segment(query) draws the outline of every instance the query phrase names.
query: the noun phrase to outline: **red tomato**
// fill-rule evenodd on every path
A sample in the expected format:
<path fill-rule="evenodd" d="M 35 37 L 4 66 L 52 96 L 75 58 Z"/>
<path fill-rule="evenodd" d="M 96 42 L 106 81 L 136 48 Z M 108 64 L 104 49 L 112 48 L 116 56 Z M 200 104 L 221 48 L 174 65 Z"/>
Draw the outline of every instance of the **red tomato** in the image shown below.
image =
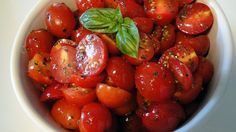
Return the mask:
<path fill-rule="evenodd" d="M 174 102 L 167 102 L 165 103 L 157 104 L 153 104 L 153 105 L 149 107 L 147 111 L 142 118 L 143 125 L 150 131 L 161 132 L 173 131 L 178 125 L 185 117 L 185 114 L 183 108 L 178 104 Z"/>
<path fill-rule="evenodd" d="M 75 19 L 73 13 L 70 9 L 71 8 L 67 7 L 64 3 L 54 3 L 47 9 L 46 13 L 47 17 L 46 20 L 46 24 L 49 31 L 54 35 L 61 38 L 65 38 L 69 37 L 72 33 L 72 32 L 75 27 Z"/>
<path fill-rule="evenodd" d="M 88 76 L 84 77 L 79 75 L 72 75 L 71 79 L 71 83 L 73 83 L 77 86 L 83 87 L 86 88 L 95 88 L 97 84 L 101 82 L 105 79 L 106 76 L 105 72 L 100 73 L 102 74 L 92 76 Z"/>
<path fill-rule="evenodd" d="M 195 71 L 198 66 L 199 61 L 198 57 L 195 52 L 193 48 L 191 46 L 185 45 L 177 45 L 169 49 L 164 52 L 159 60 L 159 63 L 162 64 L 163 64 L 163 66 L 168 68 L 169 66 L 169 62 L 168 62 L 170 58 L 176 58 L 188 66 L 188 67 L 192 72 Z"/>
<path fill-rule="evenodd" d="M 131 93 L 128 92 L 124 90 L 117 87 L 113 87 L 106 84 L 98 84 L 96 89 L 96 93 L 99 101 L 106 106 L 110 108 L 115 108 L 120 107 L 124 105 L 130 101 L 132 96 Z"/>
<path fill-rule="evenodd" d="M 79 124 L 80 128 L 79 126 L 81 132 L 103 132 L 110 129 L 112 125 L 112 118 L 111 114 L 108 109 L 100 104 L 96 103 L 91 103 L 84 106 L 81 111 L 81 118 Z"/>
<path fill-rule="evenodd" d="M 78 129 L 79 126 L 78 123 L 80 119 L 81 111 L 80 107 L 74 104 L 69 103 L 65 100 L 64 99 L 57 101 L 53 106 L 51 110 L 51 114 L 55 121 L 60 124 L 64 127 L 70 129 Z"/>
<path fill-rule="evenodd" d="M 177 83 L 178 83 L 182 86 L 184 90 L 189 90 L 191 88 L 193 80 L 192 74 L 191 70 L 187 67 L 188 66 L 177 59 L 173 58 L 170 58 L 169 61 L 169 68 L 172 72 L 177 81 Z"/>
<path fill-rule="evenodd" d="M 123 89 L 130 91 L 131 91 L 134 86 L 134 70 L 130 63 L 126 62 L 123 58 L 119 57 L 113 57 L 109 59 L 108 64 L 106 68 L 107 73 L 110 78 L 115 85 L 120 88 Z"/>
<path fill-rule="evenodd" d="M 33 58 L 33 56 L 37 53 L 42 52 L 49 53 L 51 48 L 53 45 L 54 39 L 53 41 L 53 37 L 47 30 L 41 29 L 37 29 L 39 30 L 34 30 L 29 33 L 26 39 L 25 46 L 26 49 L 29 57 L 29 59 Z"/>
<path fill-rule="evenodd" d="M 150 33 L 152 31 L 154 24 L 152 20 L 152 19 L 144 17 L 137 17 L 133 18 L 133 19 L 140 32 L 146 33 Z"/>
<path fill-rule="evenodd" d="M 123 116 L 127 115 L 133 112 L 134 111 L 136 107 L 136 103 L 135 103 L 134 99 L 131 99 L 130 101 L 123 105 L 119 107 L 113 109 L 113 111 L 116 115 Z"/>
<path fill-rule="evenodd" d="M 76 104 L 79 106 L 82 106 L 89 103 L 93 102 L 96 98 L 96 93 L 94 89 L 89 89 L 76 86 L 71 86 L 66 89 L 63 89 L 62 92 L 64 96 L 64 97 L 68 102 Z"/>
<path fill-rule="evenodd" d="M 212 78 L 214 73 L 214 67 L 213 65 L 209 60 L 202 57 L 200 57 L 199 65 L 196 72 L 197 72 L 202 75 L 203 79 L 203 83 L 206 84 L 208 84 Z"/>
<path fill-rule="evenodd" d="M 106 7 L 112 8 L 116 8 L 118 5 L 117 0 L 104 0 L 105 6 Z"/>
<path fill-rule="evenodd" d="M 73 31 L 72 36 L 72 40 L 77 43 L 78 43 L 85 37 L 89 34 L 92 34 L 92 32 L 88 30 L 83 27 L 81 27 L 77 30 Z"/>
<path fill-rule="evenodd" d="M 161 46 L 161 42 L 160 41 L 162 34 L 162 30 L 161 26 L 157 26 L 157 28 L 156 26 L 150 36 L 151 41 L 152 41 L 155 53 L 155 54 L 159 54 Z"/>
<path fill-rule="evenodd" d="M 193 36 L 186 34 L 182 32 L 178 31 L 176 34 L 176 36 L 175 45 L 182 44 L 184 44 L 182 43 L 186 40 L 188 40 L 193 37 Z"/>
<path fill-rule="evenodd" d="M 179 89 L 175 94 L 175 96 L 182 104 L 186 104 L 190 103 L 196 99 L 200 92 L 201 92 L 202 88 L 203 79 L 201 75 L 197 73 L 194 73 L 193 76 L 193 83 L 191 89 L 187 90 L 183 90 Z"/>
<path fill-rule="evenodd" d="M 50 54 L 51 60 L 50 64 L 51 68 L 50 69 L 55 80 L 61 83 L 69 83 L 71 79 L 71 75 L 73 75 L 76 71 L 76 49 L 68 44 L 63 42 L 66 42 L 64 41 L 58 41 L 58 42 L 52 49 Z"/>
<path fill-rule="evenodd" d="M 141 40 L 139 45 L 138 56 L 139 57 L 135 58 L 131 57 L 127 55 L 125 55 L 125 57 L 131 64 L 136 65 L 142 64 L 142 63 L 150 61 L 153 58 L 154 54 L 154 48 L 152 44 L 152 42 L 147 34 L 143 33 L 140 34 L 141 38 L 140 38 Z"/>
<path fill-rule="evenodd" d="M 33 58 L 29 61 L 28 68 L 28 76 L 34 80 L 35 81 L 42 84 L 51 84 L 53 82 L 53 78 L 51 73 L 50 70 L 50 64 L 49 66 L 50 61 L 49 54 L 45 53 L 36 53 Z"/>
<path fill-rule="evenodd" d="M 98 35 L 103 41 L 104 42 L 105 42 L 109 52 L 111 55 L 119 55 L 121 53 L 119 49 L 117 48 L 115 40 L 115 34 L 113 35 L 112 33 L 111 35 L 107 34 L 98 34 Z"/>
<path fill-rule="evenodd" d="M 168 49 L 174 45 L 175 39 L 175 27 L 173 25 L 169 24 L 170 25 L 163 26 L 162 31 L 161 29 L 162 33 L 160 39 L 160 46 L 161 44 L 160 48 L 160 52 L 162 53 L 166 51 Z"/>
<path fill-rule="evenodd" d="M 136 97 L 136 101 L 137 103 L 139 108 L 146 110 L 153 102 L 150 101 L 146 99 L 138 92 L 137 93 Z"/>
<path fill-rule="evenodd" d="M 174 94 L 175 88 L 175 82 L 173 77 L 171 73 L 166 69 L 160 65 L 156 63 L 152 62 L 148 62 L 150 63 L 143 64 L 137 67 L 135 75 L 135 83 L 138 90 L 140 94 L 149 100 L 153 101 L 162 102 L 171 99 L 172 95 Z"/>
<path fill-rule="evenodd" d="M 106 5 L 104 5 L 104 1 L 102 0 L 76 0 L 76 4 L 78 8 L 78 9 L 80 12 L 84 12 L 89 9 L 92 8 L 102 8 Z"/>
<path fill-rule="evenodd" d="M 178 0 L 179 4 L 180 7 L 184 6 L 184 5 L 192 3 L 194 0 Z"/>
<path fill-rule="evenodd" d="M 144 0 L 144 4 L 145 10 L 147 14 L 147 16 L 151 18 L 156 21 L 159 25 L 166 25 L 170 23 L 174 19 L 178 12 L 178 1 L 176 0 Z"/>
<path fill-rule="evenodd" d="M 81 40 L 76 49 L 77 49 L 76 57 L 78 70 L 82 74 L 80 75 L 86 76 L 99 75 L 105 68 L 107 63 L 108 57 L 108 53 L 107 48 L 105 44 L 102 40 L 101 38 L 94 34 L 90 34 L 86 36 Z"/>
<path fill-rule="evenodd" d="M 193 4 L 185 6 L 180 12 L 176 20 L 176 24 L 179 30 L 187 34 L 191 34 L 193 35 L 201 33 L 205 31 L 211 27 L 213 23 L 213 15 L 211 12 L 210 8 L 206 5 L 202 3 L 193 3 Z"/>
<path fill-rule="evenodd" d="M 68 88 L 67 87 L 67 86 L 62 84 L 56 83 L 54 83 L 50 85 L 46 88 L 45 92 L 44 90 L 40 97 L 40 101 L 44 101 L 42 102 L 48 101 L 60 99 L 63 97 L 62 89 Z"/>

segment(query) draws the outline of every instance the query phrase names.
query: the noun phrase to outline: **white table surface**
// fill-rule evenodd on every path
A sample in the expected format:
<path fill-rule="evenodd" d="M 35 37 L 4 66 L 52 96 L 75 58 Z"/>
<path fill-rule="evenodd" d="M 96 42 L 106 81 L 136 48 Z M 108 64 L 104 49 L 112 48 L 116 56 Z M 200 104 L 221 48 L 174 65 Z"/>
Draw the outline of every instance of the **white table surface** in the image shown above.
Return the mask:
<path fill-rule="evenodd" d="M 0 131 L 3 132 L 37 132 L 41 131 L 26 115 L 21 108 L 17 101 L 12 88 L 10 80 L 10 67 L 9 69 L 10 55 L 11 47 L 17 30 L 26 15 L 32 7 L 38 0 L 0 0 Z M 236 100 L 235 102 L 236 94 L 236 61 L 233 61 L 233 67 L 232 74 L 226 91 L 224 95 L 219 102 L 215 108 L 210 114 L 207 119 L 207 122 L 197 125 L 192 131 L 205 131 L 212 132 L 210 131 L 219 132 L 231 132 L 236 130 L 236 125 L 235 121 L 236 117 Z M 236 14 L 235 16 L 236 7 L 235 9 L 236 1 L 234 0 L 217 0 L 225 13 L 229 21 L 234 38 L 236 38 Z M 233 56 L 236 58 L 236 55 Z"/>

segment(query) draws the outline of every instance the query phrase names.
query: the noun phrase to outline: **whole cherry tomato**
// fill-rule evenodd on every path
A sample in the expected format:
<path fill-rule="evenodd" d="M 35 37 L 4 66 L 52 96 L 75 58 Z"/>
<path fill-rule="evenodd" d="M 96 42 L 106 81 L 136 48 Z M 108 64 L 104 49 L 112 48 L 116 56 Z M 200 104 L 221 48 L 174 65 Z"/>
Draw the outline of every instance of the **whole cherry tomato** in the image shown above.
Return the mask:
<path fill-rule="evenodd" d="M 196 71 L 197 72 L 202 75 L 203 79 L 203 83 L 206 84 L 208 84 L 212 78 L 214 73 L 214 67 L 212 63 L 207 59 L 202 57 L 200 57 L 199 65 Z"/>
<path fill-rule="evenodd" d="M 106 5 L 105 4 L 103 0 L 76 0 L 76 4 L 78 8 L 78 9 L 80 12 L 84 12 L 89 9 L 92 8 L 102 8 Z"/>
<path fill-rule="evenodd" d="M 80 28 L 74 31 L 73 30 L 72 36 L 72 40 L 78 44 L 84 37 L 90 34 L 92 34 L 92 32 L 88 30 L 83 27 L 80 27 Z"/>

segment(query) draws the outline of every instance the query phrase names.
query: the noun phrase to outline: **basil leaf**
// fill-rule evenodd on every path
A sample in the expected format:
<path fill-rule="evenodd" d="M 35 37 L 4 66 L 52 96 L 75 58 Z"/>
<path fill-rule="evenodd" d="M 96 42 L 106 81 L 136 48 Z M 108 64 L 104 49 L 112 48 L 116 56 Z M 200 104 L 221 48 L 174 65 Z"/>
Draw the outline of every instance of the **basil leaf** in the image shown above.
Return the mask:
<path fill-rule="evenodd" d="M 117 46 L 120 50 L 123 53 L 135 58 L 137 58 L 139 45 L 140 38 L 138 30 L 133 20 L 127 17 L 126 17 L 118 30 L 118 32 L 116 36 L 116 40 Z"/>
<path fill-rule="evenodd" d="M 115 9 L 111 8 L 91 8 L 81 15 L 80 19 L 80 23 L 87 29 L 94 32 L 107 33 L 114 33 L 118 31 L 118 29 L 119 25 L 123 22 L 123 18 L 121 12 L 119 8 Z"/>

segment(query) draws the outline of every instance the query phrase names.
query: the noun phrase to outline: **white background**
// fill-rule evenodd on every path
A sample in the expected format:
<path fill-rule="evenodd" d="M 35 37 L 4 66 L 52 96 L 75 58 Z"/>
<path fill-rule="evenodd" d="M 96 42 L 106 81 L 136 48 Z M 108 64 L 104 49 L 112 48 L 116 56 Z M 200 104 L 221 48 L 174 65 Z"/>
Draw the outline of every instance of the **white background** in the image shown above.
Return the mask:
<path fill-rule="evenodd" d="M 39 132 L 40 130 L 26 115 L 22 110 L 19 105 L 13 92 L 10 80 L 10 70 L 9 66 L 10 60 L 10 54 L 12 45 L 16 32 L 24 18 L 29 11 L 38 0 L 0 0 L 0 132 L 17 132 L 15 131 L 23 132 Z M 236 122 L 235 124 L 236 116 L 236 63 L 234 60 L 232 73 L 226 92 L 210 115 L 206 122 L 198 125 L 192 131 L 205 131 L 212 132 L 210 131 L 219 132 L 228 132 L 236 130 Z M 235 16 L 236 8 L 236 0 L 217 0 L 220 5 L 223 9 L 230 24 L 234 39 L 236 37 L 236 14 Z M 235 54 L 233 58 L 236 58 Z"/>

